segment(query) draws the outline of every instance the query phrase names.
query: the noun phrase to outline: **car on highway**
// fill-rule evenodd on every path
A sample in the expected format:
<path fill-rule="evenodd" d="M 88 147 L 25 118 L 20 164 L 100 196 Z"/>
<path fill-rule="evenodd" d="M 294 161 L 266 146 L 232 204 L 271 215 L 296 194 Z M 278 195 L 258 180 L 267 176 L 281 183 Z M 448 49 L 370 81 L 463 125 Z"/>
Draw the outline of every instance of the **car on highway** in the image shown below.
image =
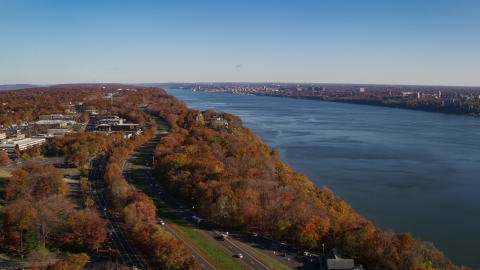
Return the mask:
<path fill-rule="evenodd" d="M 243 255 L 239 253 L 240 254 L 235 254 L 234 257 L 239 258 L 243 258 Z"/>
<path fill-rule="evenodd" d="M 108 209 L 105 207 L 102 209 L 105 211 Z"/>
<path fill-rule="evenodd" d="M 158 224 L 165 225 L 165 222 L 161 220 L 157 222 L 160 223 Z"/>

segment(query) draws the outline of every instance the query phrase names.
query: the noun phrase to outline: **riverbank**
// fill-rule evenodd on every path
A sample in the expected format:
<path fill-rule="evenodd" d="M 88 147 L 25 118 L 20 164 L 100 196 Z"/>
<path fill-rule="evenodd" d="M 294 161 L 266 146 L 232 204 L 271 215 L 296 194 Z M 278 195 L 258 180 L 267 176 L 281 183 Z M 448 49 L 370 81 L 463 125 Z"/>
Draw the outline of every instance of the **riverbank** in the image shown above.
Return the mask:
<path fill-rule="evenodd" d="M 306 175 L 317 187 L 326 186 L 360 213 L 382 229 L 392 229 L 396 232 L 411 232 L 413 236 L 433 243 L 457 264 L 466 264 L 472 267 L 480 267 L 480 259 L 475 252 L 480 233 L 477 229 L 480 225 L 480 202 L 477 195 L 480 191 L 480 183 L 474 176 L 480 174 L 480 159 L 475 149 L 479 149 L 480 127 L 476 118 L 434 113 L 426 113 L 414 110 L 399 110 L 377 106 L 367 106 L 354 104 L 260 96 L 246 96 L 176 90 L 166 90 L 193 108 L 201 110 L 210 109 L 229 112 L 241 117 L 244 125 L 248 127 L 272 148 L 279 152 L 284 162 Z"/>

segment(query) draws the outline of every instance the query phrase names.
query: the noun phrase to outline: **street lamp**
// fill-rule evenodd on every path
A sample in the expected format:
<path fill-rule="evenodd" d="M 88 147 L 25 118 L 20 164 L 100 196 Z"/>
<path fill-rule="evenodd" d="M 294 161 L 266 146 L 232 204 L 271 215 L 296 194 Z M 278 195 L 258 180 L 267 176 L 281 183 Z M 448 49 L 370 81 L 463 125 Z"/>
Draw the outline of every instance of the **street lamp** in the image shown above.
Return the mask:
<path fill-rule="evenodd" d="M 322 250 L 324 254 L 324 244 L 322 244 Z"/>

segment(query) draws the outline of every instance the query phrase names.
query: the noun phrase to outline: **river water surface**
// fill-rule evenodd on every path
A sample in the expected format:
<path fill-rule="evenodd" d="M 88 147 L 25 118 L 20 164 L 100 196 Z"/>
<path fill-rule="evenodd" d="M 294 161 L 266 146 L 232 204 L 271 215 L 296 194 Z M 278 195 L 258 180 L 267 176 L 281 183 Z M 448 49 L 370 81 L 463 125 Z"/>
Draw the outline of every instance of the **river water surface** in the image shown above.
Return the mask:
<path fill-rule="evenodd" d="M 316 186 L 326 186 L 355 209 L 381 229 L 392 229 L 395 233 L 409 232 L 415 237 L 431 242 L 456 264 L 463 264 L 480 269 L 480 119 L 472 117 L 361 105 L 274 97 L 245 96 L 222 93 L 191 92 L 186 90 L 170 89 L 168 93 L 185 102 L 189 107 L 201 110 L 210 109 L 232 113 L 242 118 L 244 125 L 248 127 L 272 148 L 279 151 L 283 161 L 298 171 L 305 173 Z"/>

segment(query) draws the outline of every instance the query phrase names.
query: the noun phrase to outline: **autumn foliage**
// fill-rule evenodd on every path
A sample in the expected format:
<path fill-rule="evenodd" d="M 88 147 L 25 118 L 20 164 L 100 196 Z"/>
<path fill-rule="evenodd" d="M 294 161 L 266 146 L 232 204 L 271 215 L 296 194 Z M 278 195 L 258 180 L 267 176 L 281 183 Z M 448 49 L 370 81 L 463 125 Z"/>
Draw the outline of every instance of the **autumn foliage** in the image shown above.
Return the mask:
<path fill-rule="evenodd" d="M 281 161 L 277 152 L 271 149 L 247 128 L 243 126 L 239 118 L 231 114 L 207 110 L 203 112 L 189 109 L 181 102 L 172 97 L 167 96 L 152 102 L 149 108 L 150 113 L 162 117 L 171 127 L 169 134 L 163 137 L 155 150 L 156 170 L 159 181 L 173 193 L 184 199 L 186 204 L 192 204 L 206 219 L 224 226 L 246 231 L 257 232 L 287 242 L 296 246 L 319 251 L 324 243 L 326 249 L 334 247 L 346 256 L 354 259 L 369 269 L 428 269 L 458 269 L 447 258 L 432 245 L 413 238 L 408 234 L 396 234 L 379 230 L 372 223 L 356 213 L 353 209 L 326 187 L 318 188 L 309 181 L 306 176 L 293 170 Z M 220 118 L 229 125 L 213 125 L 201 119 Z"/>
<path fill-rule="evenodd" d="M 8 125 L 24 121 L 36 120 L 39 115 L 53 113 L 63 113 L 76 102 L 82 101 L 85 109 L 99 110 L 101 118 L 104 114 L 116 114 L 130 122 L 139 123 L 143 130 L 142 134 L 126 139 L 123 132 L 106 135 L 100 133 L 88 132 L 74 133 L 48 140 L 41 150 L 47 155 L 64 157 L 66 165 L 79 168 L 83 170 L 89 158 L 108 155 L 108 162 L 105 169 L 105 177 L 114 207 L 122 213 L 132 239 L 158 268 L 182 269 L 199 269 L 199 265 L 182 243 L 155 224 L 155 204 L 143 193 L 129 191 L 128 185 L 122 175 L 121 166 L 125 158 L 137 148 L 153 137 L 156 123 L 149 114 L 139 109 L 140 105 L 164 95 L 165 91 L 157 89 L 141 89 L 137 91 L 123 92 L 116 96 L 112 106 L 109 101 L 101 98 L 105 92 L 111 91 L 124 86 L 108 85 L 107 89 L 77 85 L 9 91 L 1 92 L 0 98 L 3 102 L 1 124 Z M 29 164 L 14 172 L 5 186 L 7 205 L 0 209 L 1 224 L 0 239 L 2 246 L 28 254 L 32 269 L 41 268 L 42 264 L 55 257 L 47 250 L 52 248 L 80 252 L 93 252 L 105 247 L 106 233 L 104 226 L 106 222 L 98 216 L 92 200 L 89 196 L 89 187 L 85 178 L 80 179 L 80 187 L 84 194 L 85 209 L 74 209 L 64 197 L 67 189 L 62 177 L 52 165 Z M 74 254 L 68 253 L 47 269 L 81 269 L 88 259 L 86 253 Z M 78 120 L 86 121 L 89 117 L 83 113 Z M 100 108 L 109 108 L 107 112 Z"/>
<path fill-rule="evenodd" d="M 104 227 L 105 223 L 94 210 L 88 209 L 78 210 L 74 209 L 65 197 L 67 187 L 58 171 L 51 165 L 28 164 L 13 172 L 5 186 L 7 203 L 2 214 L 2 238 L 4 247 L 17 248 L 22 252 L 28 254 L 33 266 L 40 266 L 41 254 L 49 253 L 46 249 L 62 247 L 77 251 L 91 251 L 96 250 L 105 242 L 106 234 Z M 84 263 L 74 269 L 80 269 L 88 260 L 88 256 L 84 254 L 87 258 Z M 72 258 L 78 255 L 70 254 Z"/>
<path fill-rule="evenodd" d="M 379 230 L 326 187 L 317 188 L 302 174 L 293 170 L 280 160 L 278 152 L 271 149 L 247 128 L 243 126 L 240 118 L 227 113 L 208 110 L 203 112 L 187 108 L 185 104 L 158 88 L 142 88 L 137 91 L 121 92 L 112 100 L 100 98 L 106 93 L 125 86 L 108 84 L 104 90 L 96 86 L 71 85 L 0 92 L 0 124 L 7 126 L 18 122 L 35 120 L 42 114 L 63 113 L 75 102 L 82 101 L 84 109 L 98 110 L 100 118 L 106 115 L 117 115 L 142 126 L 143 133 L 126 140 L 121 132 L 107 135 L 90 132 L 75 133 L 49 140 L 43 148 L 44 154 L 64 156 L 68 166 L 80 168 L 86 165 L 89 157 L 105 155 L 109 158 L 105 166 L 104 177 L 113 207 L 122 217 L 135 244 L 155 266 L 161 269 L 199 269 L 199 265 L 191 256 L 185 246 L 155 223 L 155 205 L 145 194 L 131 191 L 122 174 L 121 166 L 125 158 L 137 148 L 152 138 L 157 124 L 152 116 L 162 118 L 170 127 L 169 134 L 162 137 L 155 151 L 155 168 L 159 182 L 187 204 L 192 204 L 205 219 L 229 228 L 261 233 L 299 247 L 320 251 L 323 243 L 326 249 L 334 247 L 348 257 L 353 258 L 368 269 L 466 269 L 455 266 L 431 244 L 413 238 L 408 234 L 399 234 Z M 26 166 L 14 172 L 5 187 L 7 204 L 1 213 L 2 223 L 0 240 L 4 247 L 14 247 L 36 256 L 41 247 L 65 247 L 79 252 L 99 250 L 106 236 L 103 222 L 93 208 L 93 201 L 85 199 L 86 209 L 75 210 L 64 198 L 66 187 L 54 167 L 37 165 Z M 83 256 L 72 257 L 66 256 L 50 269 L 74 269 Z M 80 180 L 82 189 L 88 193 L 88 185 Z M 149 104 L 145 111 L 138 107 L 143 104 Z M 225 122 L 210 121 L 209 119 L 220 119 Z M 88 116 L 82 115 L 84 121 Z"/>
<path fill-rule="evenodd" d="M 105 178 L 115 209 L 122 212 L 124 221 L 129 229 L 129 233 L 136 245 L 150 260 L 155 265 L 160 269 L 200 269 L 198 262 L 192 257 L 189 251 L 181 241 L 177 240 L 169 233 L 163 230 L 155 221 L 156 213 L 156 208 L 153 202 L 148 196 L 141 192 L 131 192 L 125 179 L 124 179 L 120 165 L 130 152 L 126 151 L 121 148 L 115 148 L 112 150 L 105 168 Z"/>

